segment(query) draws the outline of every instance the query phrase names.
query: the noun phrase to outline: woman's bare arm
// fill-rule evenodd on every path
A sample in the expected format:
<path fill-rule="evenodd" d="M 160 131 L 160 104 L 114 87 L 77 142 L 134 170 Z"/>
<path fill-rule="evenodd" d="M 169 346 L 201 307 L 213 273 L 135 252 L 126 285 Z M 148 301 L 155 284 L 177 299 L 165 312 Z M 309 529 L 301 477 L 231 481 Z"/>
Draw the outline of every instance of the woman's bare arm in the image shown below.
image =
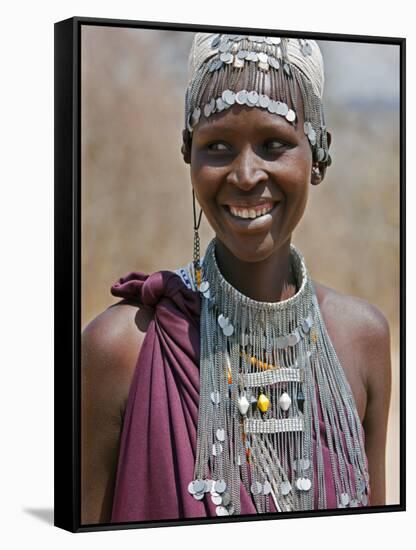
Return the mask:
<path fill-rule="evenodd" d="M 109 308 L 90 323 L 83 332 L 81 343 L 81 524 L 110 522 L 120 438 L 124 411 L 139 352 L 150 317 L 148 311 L 122 302 Z"/>
<path fill-rule="evenodd" d="M 382 505 L 386 504 L 385 458 L 387 427 L 390 402 L 391 384 L 390 332 L 388 323 L 384 316 L 375 306 L 371 311 L 371 321 L 368 326 L 365 337 L 366 345 L 366 352 L 365 356 L 367 379 L 367 406 L 363 426 L 366 437 L 365 446 L 369 465 L 370 485 L 371 490 L 370 505 Z"/>

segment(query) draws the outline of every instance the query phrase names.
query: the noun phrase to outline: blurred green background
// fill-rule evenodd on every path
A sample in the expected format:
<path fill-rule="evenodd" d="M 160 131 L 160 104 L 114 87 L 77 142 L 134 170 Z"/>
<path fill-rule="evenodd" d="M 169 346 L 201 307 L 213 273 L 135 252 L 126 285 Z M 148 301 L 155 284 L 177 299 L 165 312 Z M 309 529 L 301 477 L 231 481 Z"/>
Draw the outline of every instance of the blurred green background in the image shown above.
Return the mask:
<path fill-rule="evenodd" d="M 184 98 L 187 81 L 187 58 L 193 34 L 188 32 L 82 26 L 82 326 L 117 300 L 110 295 L 110 286 L 120 277 L 131 271 L 150 272 L 161 269 L 174 269 L 192 260 L 192 210 L 189 168 L 183 161 L 180 153 Z M 345 293 L 359 296 L 378 306 L 389 319 L 392 337 L 393 383 L 387 447 L 387 503 L 399 502 L 399 369 L 399 223 L 399 46 L 326 41 L 319 41 L 325 61 L 325 107 L 327 126 L 332 134 L 332 164 L 323 183 L 311 188 L 308 208 L 292 239 L 303 253 L 313 278 L 321 283 Z M 202 248 L 206 246 L 213 233 L 204 221 L 201 232 Z"/>

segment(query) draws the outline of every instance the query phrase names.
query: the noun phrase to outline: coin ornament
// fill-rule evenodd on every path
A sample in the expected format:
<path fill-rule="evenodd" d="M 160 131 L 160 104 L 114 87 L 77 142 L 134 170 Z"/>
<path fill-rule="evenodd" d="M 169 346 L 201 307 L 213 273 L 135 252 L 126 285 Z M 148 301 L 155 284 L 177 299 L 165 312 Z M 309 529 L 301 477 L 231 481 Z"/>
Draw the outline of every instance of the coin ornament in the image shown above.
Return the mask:
<path fill-rule="evenodd" d="M 202 281 L 199 287 L 199 292 L 207 299 L 211 298 L 210 297 L 210 287 L 209 282 L 204 280 L 205 281 Z M 212 108 L 211 104 L 210 105 Z"/>
<path fill-rule="evenodd" d="M 262 493 L 263 489 L 263 487 L 261 483 L 256 481 L 252 483 L 250 488 L 253 495 L 258 495 Z"/>
<path fill-rule="evenodd" d="M 225 480 L 221 479 L 215 482 L 214 487 L 215 491 L 220 494 L 225 492 L 227 488 L 227 486 Z"/>
<path fill-rule="evenodd" d="M 289 481 L 285 481 L 281 483 L 280 487 L 280 491 L 283 496 L 285 496 L 287 495 L 291 492 L 292 488 L 291 484 Z"/>
<path fill-rule="evenodd" d="M 218 318 L 218 323 L 222 330 L 224 335 L 228 337 L 232 335 L 234 332 L 234 328 L 229 319 L 222 314 L 220 314 Z"/>
<path fill-rule="evenodd" d="M 346 506 L 348 505 L 350 501 L 350 497 L 349 497 L 348 493 L 343 493 L 340 495 L 340 499 L 342 503 Z"/>

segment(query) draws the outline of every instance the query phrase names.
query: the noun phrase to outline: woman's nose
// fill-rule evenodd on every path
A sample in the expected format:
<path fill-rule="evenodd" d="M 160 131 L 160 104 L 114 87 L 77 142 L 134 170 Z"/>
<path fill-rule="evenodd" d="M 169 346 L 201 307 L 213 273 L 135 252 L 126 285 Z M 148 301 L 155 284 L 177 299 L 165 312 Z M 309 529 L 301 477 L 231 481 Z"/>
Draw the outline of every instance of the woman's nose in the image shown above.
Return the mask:
<path fill-rule="evenodd" d="M 253 151 L 251 147 L 247 147 L 239 152 L 239 153 L 233 160 L 230 171 L 227 176 L 227 181 L 243 190 L 248 191 L 259 183 L 267 181 L 268 176 L 264 166 L 264 161 Z"/>

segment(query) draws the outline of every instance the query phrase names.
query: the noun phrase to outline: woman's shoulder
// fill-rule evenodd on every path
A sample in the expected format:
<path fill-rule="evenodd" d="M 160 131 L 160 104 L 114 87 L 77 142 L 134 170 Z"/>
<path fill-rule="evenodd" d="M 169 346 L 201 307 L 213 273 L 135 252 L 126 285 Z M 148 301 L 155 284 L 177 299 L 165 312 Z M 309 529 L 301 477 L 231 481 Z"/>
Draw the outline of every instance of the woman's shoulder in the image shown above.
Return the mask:
<path fill-rule="evenodd" d="M 382 311 L 375 305 L 361 298 L 343 293 L 318 283 L 314 282 L 318 302 L 324 321 L 332 342 L 338 355 L 343 363 L 358 372 L 368 388 L 377 376 L 388 377 L 390 366 L 390 330 L 388 321 Z"/>
<path fill-rule="evenodd" d="M 372 335 L 375 336 L 385 336 L 389 331 L 389 324 L 383 312 L 375 305 L 361 298 L 346 294 L 316 282 L 314 282 L 316 293 L 321 311 L 323 315 L 333 321 L 342 322 L 343 327 L 349 327 L 350 330 L 358 333 L 367 338 Z"/>
<path fill-rule="evenodd" d="M 112 393 L 111 400 L 119 403 L 122 409 L 126 400 L 133 376 L 140 350 L 149 324 L 153 316 L 151 308 L 121 300 L 121 301 L 109 307 L 93 319 L 83 330 L 81 341 L 82 371 L 85 377 L 104 389 L 111 388 Z"/>

